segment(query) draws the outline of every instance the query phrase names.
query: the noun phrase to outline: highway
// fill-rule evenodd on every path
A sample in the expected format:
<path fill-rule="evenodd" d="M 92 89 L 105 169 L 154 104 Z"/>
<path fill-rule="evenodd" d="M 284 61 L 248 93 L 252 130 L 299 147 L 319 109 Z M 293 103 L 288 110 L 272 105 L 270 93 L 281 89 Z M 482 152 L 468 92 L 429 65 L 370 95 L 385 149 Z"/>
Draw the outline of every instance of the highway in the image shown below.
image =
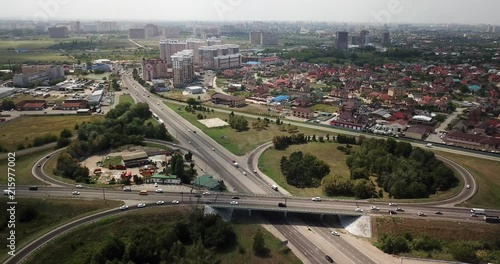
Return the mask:
<path fill-rule="evenodd" d="M 229 152 L 162 103 L 160 99 L 152 96 L 142 87 L 128 76 L 123 74 L 122 83 L 127 86 L 131 95 L 138 101 L 147 103 L 152 111 L 162 120 L 169 131 L 179 141 L 181 145 L 170 144 L 175 147 L 190 151 L 219 175 L 232 190 L 233 194 L 213 194 L 209 196 L 195 197 L 191 194 L 185 193 L 151 193 L 146 196 L 139 196 L 137 189 L 130 192 L 108 189 L 104 190 L 106 199 L 125 200 L 131 203 L 139 202 L 154 203 L 160 199 L 168 203 L 172 200 L 179 200 L 183 204 L 209 204 L 214 207 L 241 209 L 249 209 L 261 211 L 275 210 L 314 213 L 327 210 L 333 212 L 349 212 L 353 213 L 358 206 L 363 209 L 365 214 L 388 214 L 389 209 L 393 211 L 397 208 L 386 203 L 363 201 L 326 199 L 320 202 L 313 202 L 309 198 L 289 197 L 287 191 L 276 192 L 270 188 L 272 181 L 262 177 L 257 165 L 257 157 L 268 147 L 269 143 L 264 144 L 245 157 L 238 157 Z M 318 220 L 307 219 L 302 222 L 293 217 L 286 218 L 273 216 L 269 221 L 297 248 L 305 255 L 310 263 L 325 263 L 324 255 L 328 254 L 336 261 L 340 263 L 376 263 L 360 251 L 352 246 L 340 237 L 332 237 L 330 227 Z M 483 220 L 477 217 L 471 217 L 470 209 L 448 207 L 470 199 L 478 189 L 473 177 L 467 170 L 451 161 L 440 157 L 446 164 L 456 169 L 462 176 L 466 184 L 471 184 L 471 189 L 464 188 L 458 195 L 445 201 L 433 202 L 422 204 L 399 204 L 405 212 L 398 212 L 398 216 L 418 218 L 417 213 L 421 212 L 426 214 L 428 218 L 455 220 L 478 222 Z M 33 175 L 43 181 L 53 186 L 51 187 L 40 187 L 38 191 L 30 191 L 25 187 L 18 187 L 15 195 L 35 197 L 72 197 L 76 199 L 103 199 L 103 189 L 88 188 L 80 189 L 81 195 L 72 195 L 73 185 L 58 181 L 45 175 L 42 169 L 46 162 L 47 158 L 43 158 L 35 164 L 32 170 Z M 235 192 L 239 194 L 238 205 L 229 205 Z M 287 208 L 278 208 L 277 204 L 284 201 L 286 197 Z M 244 166 L 238 168 L 232 165 L 233 160 Z M 304 224 L 314 226 L 309 230 L 303 230 Z M 500 216 L 500 211 L 489 210 L 488 212 Z M 370 210 L 370 206 L 377 206 L 380 210 Z M 433 214 L 438 210 L 443 214 Z M 166 142 L 150 141 L 164 144 Z M 318 243 L 318 239 L 326 244 Z M 341 133 L 349 134 L 342 130 Z M 48 155 L 54 155 L 56 151 Z"/>

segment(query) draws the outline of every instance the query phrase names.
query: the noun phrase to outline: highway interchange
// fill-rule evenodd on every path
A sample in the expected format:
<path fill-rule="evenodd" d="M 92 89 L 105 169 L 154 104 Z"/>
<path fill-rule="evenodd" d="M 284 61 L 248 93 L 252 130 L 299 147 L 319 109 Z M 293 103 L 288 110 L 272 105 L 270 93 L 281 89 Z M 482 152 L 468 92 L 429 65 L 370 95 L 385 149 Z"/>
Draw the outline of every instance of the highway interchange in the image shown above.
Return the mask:
<path fill-rule="evenodd" d="M 152 96 L 128 75 L 122 75 L 122 81 L 136 101 L 148 103 L 151 111 L 164 121 L 170 133 L 174 131 L 179 144 L 173 146 L 192 151 L 196 158 L 207 164 L 238 194 L 238 205 L 228 205 L 234 194 L 212 194 L 208 196 L 196 197 L 188 193 L 153 193 L 149 195 L 138 197 L 137 190 L 126 192 L 119 190 L 105 190 L 106 199 L 121 200 L 140 200 L 148 203 L 148 207 L 154 205 L 156 201 L 163 200 L 168 204 L 173 200 L 179 200 L 183 204 L 205 204 L 209 202 L 214 206 L 221 205 L 228 207 L 278 210 L 277 204 L 284 201 L 285 194 L 278 193 L 270 188 L 270 180 L 262 177 L 260 172 L 254 174 L 254 170 L 258 171 L 257 162 L 258 157 L 270 144 L 264 144 L 245 157 L 238 157 L 229 152 L 162 103 L 160 99 Z M 332 227 L 317 219 L 300 220 L 294 216 L 285 218 L 274 215 L 266 218 L 289 242 L 309 263 L 325 263 L 325 255 L 330 255 L 337 263 L 378 263 L 340 237 L 331 236 Z M 409 217 L 417 217 L 418 212 L 426 213 L 428 218 L 468 221 L 482 221 L 478 218 L 470 216 L 470 209 L 452 207 L 454 205 L 470 199 L 477 191 L 477 186 L 472 175 L 462 167 L 452 161 L 441 158 L 447 165 L 456 169 L 471 188 L 463 188 L 459 194 L 447 200 L 420 204 L 399 204 L 405 212 L 398 212 L 398 216 Z M 353 213 L 358 206 L 366 213 L 387 215 L 389 210 L 395 210 L 395 206 L 390 206 L 386 203 L 363 201 L 347 201 L 328 199 L 314 203 L 310 198 L 286 197 L 287 208 L 283 210 L 319 211 L 329 210 L 338 212 Z M 33 175 L 51 185 L 51 187 L 42 187 L 37 191 L 30 191 L 26 188 L 18 187 L 15 195 L 35 197 L 64 197 L 73 196 L 74 186 L 47 177 L 42 169 L 47 159 L 44 157 L 37 162 L 32 170 Z M 77 198 L 94 199 L 102 199 L 104 190 L 98 189 L 86 188 L 78 190 L 82 193 Z M 38 246 L 34 243 L 5 263 L 17 263 Z M 95 217 L 102 217 L 114 213 L 122 213 L 117 209 Z M 236 168 L 231 164 L 233 160 L 245 166 Z M 369 206 L 375 206 L 380 209 L 372 212 Z M 38 247 L 49 240 L 39 242 Z M 439 210 L 443 215 L 433 214 Z M 499 216 L 500 211 L 491 211 Z M 199 133 L 191 133 L 195 129 Z M 451 151 L 443 147 L 444 151 Z"/>

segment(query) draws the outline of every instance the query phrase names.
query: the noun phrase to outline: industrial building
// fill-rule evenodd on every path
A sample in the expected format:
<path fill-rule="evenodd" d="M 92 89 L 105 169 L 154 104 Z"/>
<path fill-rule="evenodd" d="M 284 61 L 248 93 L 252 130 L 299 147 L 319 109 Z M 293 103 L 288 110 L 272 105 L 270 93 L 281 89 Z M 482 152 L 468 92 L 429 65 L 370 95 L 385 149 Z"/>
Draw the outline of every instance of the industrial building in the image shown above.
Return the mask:
<path fill-rule="evenodd" d="M 173 73 L 173 84 L 175 88 L 184 86 L 186 84 L 192 81 L 194 74 L 194 57 L 193 50 L 182 50 L 184 51 L 178 52 L 171 56 Z"/>
<path fill-rule="evenodd" d="M 51 66 L 48 69 L 31 73 L 25 74 L 18 74 L 13 77 L 13 79 L 14 85 L 23 87 L 36 82 L 43 82 L 52 79 L 61 78 L 65 76 L 64 73 L 64 69 L 63 67 L 55 66 Z"/>
<path fill-rule="evenodd" d="M 89 104 L 91 106 L 96 106 L 100 105 L 101 102 L 103 98 L 104 94 L 104 90 L 96 90 L 98 91 L 94 91 L 90 97 Z"/>
<path fill-rule="evenodd" d="M 126 155 L 122 155 L 123 165 L 128 168 L 141 166 L 144 165 L 149 164 L 149 162 L 148 155 L 143 151 L 139 151 Z"/>
<path fill-rule="evenodd" d="M 44 110 L 47 107 L 46 102 L 45 100 L 25 100 L 20 102 L 15 105 L 15 109 L 18 111 L 40 111 Z"/>
<path fill-rule="evenodd" d="M 191 94 L 202 94 L 203 92 L 203 88 L 199 86 L 190 86 L 185 89 L 185 91 Z"/>

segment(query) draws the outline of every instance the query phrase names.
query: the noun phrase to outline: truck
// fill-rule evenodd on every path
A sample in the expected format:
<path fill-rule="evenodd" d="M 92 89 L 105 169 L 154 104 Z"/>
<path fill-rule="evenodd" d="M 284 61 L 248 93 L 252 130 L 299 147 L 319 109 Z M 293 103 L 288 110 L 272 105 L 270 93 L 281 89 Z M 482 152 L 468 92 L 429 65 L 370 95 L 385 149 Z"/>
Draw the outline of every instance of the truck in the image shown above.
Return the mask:
<path fill-rule="evenodd" d="M 471 210 L 471 214 L 481 215 L 485 215 L 486 214 L 485 209 L 476 208 L 472 208 Z"/>
<path fill-rule="evenodd" d="M 485 222 L 490 223 L 500 223 L 500 217 L 496 216 L 484 216 L 484 218 Z"/>

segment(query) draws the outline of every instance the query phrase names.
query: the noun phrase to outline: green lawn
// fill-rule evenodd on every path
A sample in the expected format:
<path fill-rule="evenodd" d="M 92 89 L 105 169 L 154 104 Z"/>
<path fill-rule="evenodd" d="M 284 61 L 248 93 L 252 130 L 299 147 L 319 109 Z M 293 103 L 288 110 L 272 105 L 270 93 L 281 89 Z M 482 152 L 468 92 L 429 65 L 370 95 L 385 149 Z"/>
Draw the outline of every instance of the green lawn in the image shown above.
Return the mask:
<path fill-rule="evenodd" d="M 281 135 L 288 135 L 288 133 L 279 130 L 278 126 L 271 124 L 266 130 L 258 131 L 251 128 L 251 123 L 256 121 L 256 119 L 248 118 L 250 129 L 247 131 L 241 132 L 237 132 L 229 127 L 217 128 L 208 128 L 197 120 L 196 114 L 186 112 L 184 108 L 176 104 L 167 102 L 166 105 L 171 108 L 181 116 L 205 133 L 224 147 L 236 155 L 242 156 L 250 152 L 257 147 L 272 140 L 274 136 Z M 202 115 L 206 115 L 207 119 L 212 118 L 219 118 L 223 120 L 228 119 L 229 115 L 224 113 L 217 112 L 211 113 L 202 113 Z M 320 131 L 307 128 L 299 128 L 299 133 L 303 133 L 307 135 L 325 135 L 325 132 Z M 182 110 L 177 110 L 179 106 Z"/>
<path fill-rule="evenodd" d="M 34 138 L 48 134 L 54 134 L 58 136 L 62 129 L 67 128 L 74 132 L 74 125 L 85 121 L 87 122 L 104 118 L 100 116 L 24 116 L 22 117 L 16 118 L 5 123 L 0 126 L 0 144 L 9 150 L 15 150 L 19 144 L 23 144 L 26 146 L 31 143 L 32 143 Z"/>
<path fill-rule="evenodd" d="M 32 154 L 23 156 L 17 156 L 16 158 L 14 170 L 15 168 L 15 172 L 16 184 L 19 185 L 29 185 L 36 184 L 43 185 L 43 182 L 32 176 L 31 170 L 34 165 L 36 161 L 53 151 L 52 149 Z M 8 162 L 7 160 L 0 160 L 0 171 L 7 172 L 7 168 Z M 7 173 L 0 173 L 0 182 L 7 183 Z"/>
<path fill-rule="evenodd" d="M 51 62 L 58 63 L 64 62 L 73 63 L 74 60 L 67 56 L 63 55 L 57 51 L 46 51 L 27 53 L 17 53 L 10 51 L 0 50 L 0 64 L 5 64 L 10 60 L 11 63 L 36 63 L 40 62 L 49 63 L 53 63 Z"/>
<path fill-rule="evenodd" d="M 335 105 L 336 106 L 332 105 L 321 104 L 317 104 L 308 108 L 313 111 L 327 112 L 330 113 L 334 113 L 339 111 L 339 107 Z"/>
<path fill-rule="evenodd" d="M 330 165 L 330 175 L 351 175 L 346 164 L 346 155 L 337 149 L 338 143 L 328 142 L 321 143 L 319 142 L 311 142 L 303 145 L 292 145 L 283 151 L 275 150 L 274 148 L 266 150 L 259 158 L 259 166 L 260 170 L 276 182 L 280 186 L 290 192 L 292 195 L 309 197 L 318 196 L 324 196 L 323 192 L 321 187 L 317 188 L 298 188 L 287 183 L 285 178 L 280 169 L 280 161 L 283 156 L 289 157 L 292 152 L 301 151 L 305 153 L 310 153 Z"/>
<path fill-rule="evenodd" d="M 127 103 L 127 102 L 133 105 L 135 104 L 135 102 L 133 98 L 128 94 L 122 94 L 119 99 L 119 103 Z"/>
<path fill-rule="evenodd" d="M 13 49 L 40 49 L 49 47 L 57 43 L 59 43 L 54 40 L 47 39 L 44 39 L 40 40 L 0 40 L 0 50 Z"/>
<path fill-rule="evenodd" d="M 483 159 L 436 151 L 437 154 L 450 159 L 458 163 L 466 168 L 474 175 L 479 187 L 477 194 L 468 202 L 462 205 L 468 207 L 479 207 L 500 209 L 500 173 L 498 173 L 500 166 L 500 162 Z"/>
<path fill-rule="evenodd" d="M 110 165 L 116 166 L 117 165 L 121 165 L 122 163 L 122 157 L 120 156 L 109 156 L 109 159 L 105 158 L 103 162 L 103 166 L 101 167 L 108 167 Z"/>
<path fill-rule="evenodd" d="M 88 263 L 92 254 L 98 250 L 102 245 L 106 237 L 117 236 L 128 243 L 131 238 L 131 230 L 136 230 L 142 227 L 146 222 L 149 227 L 156 229 L 160 229 L 186 214 L 191 210 L 187 207 L 170 207 L 166 206 L 161 208 L 149 208 L 132 212 L 129 212 L 125 215 L 116 215 L 76 229 L 56 239 L 48 246 L 37 252 L 27 259 L 26 263 L 30 264 L 37 263 L 72 263 L 70 264 Z M 237 237 L 238 245 L 224 252 L 216 254 L 223 264 L 244 263 L 286 263 L 294 264 L 302 263 L 285 247 L 280 245 L 280 241 L 261 228 L 265 239 L 265 243 L 270 250 L 270 256 L 266 258 L 261 258 L 254 255 L 252 250 L 253 236 L 259 226 L 253 223 L 248 218 L 244 220 L 237 220 L 233 226 Z"/>
<path fill-rule="evenodd" d="M 85 215 L 106 209 L 118 207 L 122 203 L 115 201 L 108 201 L 105 203 L 100 200 L 66 199 L 40 198 L 36 199 L 30 198 L 17 198 L 18 205 L 16 213 L 16 246 L 18 250 L 27 243 L 37 238 L 46 233 L 50 230 L 62 224 L 79 218 Z M 6 224 L 7 215 L 6 206 L 7 198 L 0 198 L 1 209 L 0 212 L 0 218 L 2 222 L 0 226 L 0 236 L 5 238 L 10 230 Z M 31 220 L 25 217 L 28 208 L 37 211 L 37 216 Z M 0 249 L 1 260 L 7 256 L 7 249 L 5 246 Z M 38 191 L 43 193 L 43 188 Z"/>

